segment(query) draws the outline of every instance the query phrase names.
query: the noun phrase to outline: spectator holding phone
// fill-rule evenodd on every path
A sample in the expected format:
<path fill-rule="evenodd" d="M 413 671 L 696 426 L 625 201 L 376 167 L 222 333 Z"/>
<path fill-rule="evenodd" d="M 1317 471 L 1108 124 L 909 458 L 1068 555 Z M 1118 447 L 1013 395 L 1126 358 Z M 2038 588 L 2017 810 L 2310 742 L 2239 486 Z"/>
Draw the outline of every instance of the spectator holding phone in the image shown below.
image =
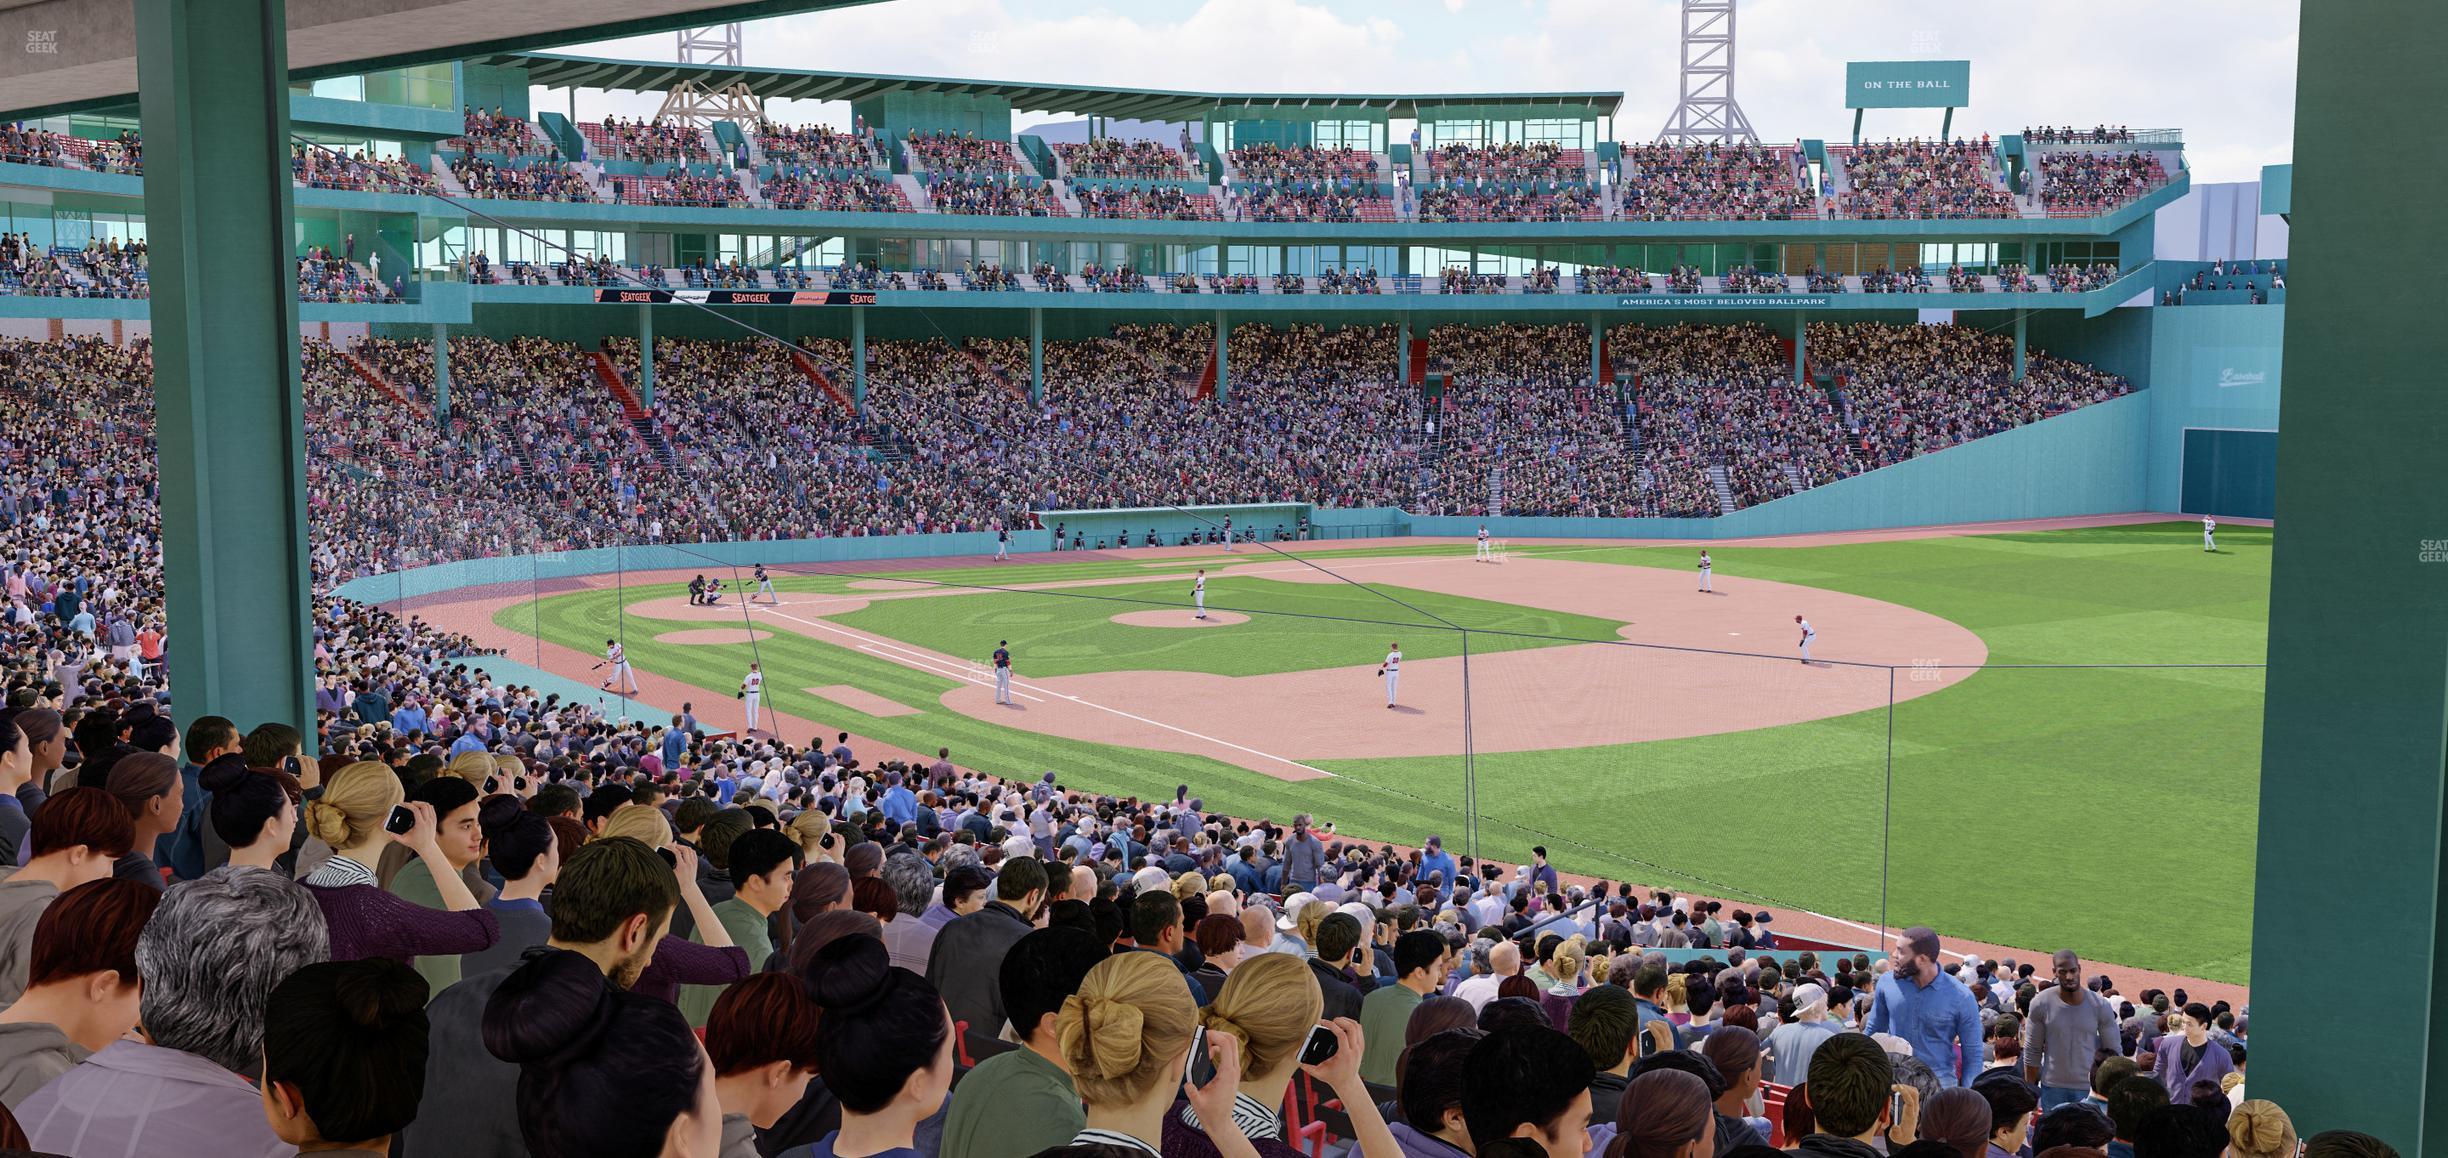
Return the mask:
<path fill-rule="evenodd" d="M 1324 1001 L 1316 979 L 1299 959 L 1283 954 L 1263 954 L 1234 969 L 1199 1020 L 1210 1036 L 1228 1034 L 1239 1040 L 1242 1064 L 1230 1115 L 1260 1155 L 1270 1158 L 1295 1158 L 1301 1152 L 1286 1139 L 1276 1107 L 1282 1106 L 1296 1069 L 1304 1069 L 1339 1096 L 1349 1112 L 1362 1154 L 1399 1154 L 1360 1070 L 1366 1053 L 1361 1024 L 1347 1018 L 1319 1024 Z M 1166 1116 L 1162 1151 L 1167 1158 L 1205 1158 L 1222 1152 L 1206 1133 L 1197 1108 L 1193 1105 Z M 1203 1070 L 1194 1056 L 1192 1072 L 1194 1082 Z M 1315 1063 L 1304 1067 L 1305 1055 Z"/>
<path fill-rule="evenodd" d="M 380 957 L 409 962 L 422 955 L 478 952 L 492 946 L 501 935 L 496 917 L 483 910 L 440 846 L 434 808 L 423 801 L 405 803 L 400 780 L 387 764 L 362 760 L 334 772 L 321 798 L 308 804 L 304 815 L 311 833 L 336 850 L 325 863 L 302 881 L 326 916 L 334 961 Z M 431 909 L 383 891 L 376 883 L 375 866 L 383 849 L 392 842 L 409 846 L 427 870 L 445 908 Z"/>

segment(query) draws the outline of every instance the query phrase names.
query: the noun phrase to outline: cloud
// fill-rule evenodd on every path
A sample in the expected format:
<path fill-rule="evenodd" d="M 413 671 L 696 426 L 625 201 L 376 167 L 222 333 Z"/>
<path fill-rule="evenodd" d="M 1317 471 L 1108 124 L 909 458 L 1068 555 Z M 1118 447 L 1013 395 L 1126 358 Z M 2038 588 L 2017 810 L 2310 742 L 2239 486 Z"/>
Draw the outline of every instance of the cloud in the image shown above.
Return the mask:
<path fill-rule="evenodd" d="M 1230 91 L 1622 91 L 1617 139 L 1653 137 L 1678 99 L 1678 0 L 1533 0 L 1391 5 L 1353 0 L 1142 0 L 1120 5 L 1087 0 L 892 0 L 886 3 L 750 24 L 746 51 L 750 64 L 1007 80 Z M 1839 7 L 1799 0 L 1742 0 L 1736 98 L 1764 140 L 1843 139 L 1852 129 L 1841 91 L 1846 60 L 1970 58 L 1974 104 L 1954 117 L 1957 132 L 2000 134 L 2041 123 L 2184 129 L 2197 181 L 2248 180 L 2291 155 L 2298 0 L 2056 0 L 2045 9 L 1932 0 L 1854 0 Z M 1937 110 L 1873 110 L 1864 129 L 1871 136 L 1934 135 L 1942 117 Z M 580 102 L 583 116 L 651 114 L 657 98 L 590 96 Z M 665 35 L 588 47 L 602 54 L 670 59 L 674 40 Z"/>

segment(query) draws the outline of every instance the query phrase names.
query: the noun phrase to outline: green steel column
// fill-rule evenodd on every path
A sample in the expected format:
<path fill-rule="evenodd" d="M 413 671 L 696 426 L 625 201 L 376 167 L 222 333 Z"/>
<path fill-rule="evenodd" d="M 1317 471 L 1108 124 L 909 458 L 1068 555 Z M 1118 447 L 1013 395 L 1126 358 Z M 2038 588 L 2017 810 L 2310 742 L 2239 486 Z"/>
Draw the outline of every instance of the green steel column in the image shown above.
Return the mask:
<path fill-rule="evenodd" d="M 1216 368 L 1215 395 L 1219 402 L 1229 402 L 1229 366 L 1228 347 L 1229 325 L 1226 314 L 1220 310 L 1215 315 L 1215 340 L 1214 357 Z"/>
<path fill-rule="evenodd" d="M 1793 337 L 1794 347 L 1792 381 L 1798 386 L 1807 383 L 1807 321 L 1801 313 L 1797 312 L 1793 319 Z"/>
<path fill-rule="evenodd" d="M 655 366 L 654 339 L 651 312 L 651 306 L 639 305 L 638 310 L 638 337 L 640 345 L 640 364 L 637 393 L 639 404 L 650 410 L 654 404 Z"/>
<path fill-rule="evenodd" d="M 432 335 L 435 394 L 433 404 L 434 418 L 437 428 L 447 428 L 449 416 L 451 387 L 449 361 L 448 327 L 446 323 L 433 323 Z"/>
<path fill-rule="evenodd" d="M 866 322 L 864 306 L 851 306 L 852 332 L 851 342 L 854 354 L 853 365 L 853 396 L 854 414 L 864 417 L 867 387 L 868 353 L 866 343 Z"/>
<path fill-rule="evenodd" d="M 2282 1104 L 2303 1136 L 2339 1127 L 2373 1133 L 2407 1156 L 2448 1150 L 2448 958 L 2448 781 L 2448 489 L 2439 485 L 2448 399 L 2437 378 L 2448 351 L 2434 293 L 2406 280 L 2372 282 L 2367 272 L 2448 244 L 2436 191 L 2448 183 L 2448 152 L 2404 148 L 2403 121 L 2374 114 L 2375 78 L 2386 78 L 2390 107 L 2435 110 L 2448 104 L 2448 6 L 2404 0 L 2326 0 L 2301 12 L 2291 247 L 2278 470 L 2279 528 L 2273 555 L 2252 952 L 2252 1095 Z M 2385 1032 L 2339 1032 L 2340 946 L 2300 918 L 2333 910 L 2340 899 L 2400 930 L 2381 951 L 2352 954 L 2351 989 L 2369 1008 L 2390 1010 Z M 2392 157 L 2389 180 L 2372 179 L 2371 158 Z M 2231 557 L 2193 553 L 2201 566 L 2222 570 Z"/>
<path fill-rule="evenodd" d="M 183 719 L 211 712 L 238 721 L 243 729 L 275 720 L 298 728 L 313 748 L 315 725 L 298 311 L 296 304 L 283 0 L 136 0 L 141 130 L 147 142 L 144 184 L 149 250 L 160 495 L 172 682 Z"/>
<path fill-rule="evenodd" d="M 1409 316 L 1405 315 L 1398 321 L 1398 380 L 1403 383 L 1408 383 L 1410 374 L 1410 363 L 1412 339 Z"/>
<path fill-rule="evenodd" d="M 1043 406 L 1045 393 L 1043 349 L 1043 317 L 1041 308 L 1032 307 L 1029 311 L 1030 370 L 1029 395 L 1032 405 Z"/>
<path fill-rule="evenodd" d="M 1594 388 L 1603 381 L 1602 369 L 1603 327 L 1598 315 L 1592 314 L 1587 323 L 1589 335 L 1589 375 L 1590 385 Z"/>
<path fill-rule="evenodd" d="M 2027 350 L 2026 333 L 2028 310 L 2018 309 L 2014 316 L 2013 347 L 2013 377 L 2016 382 L 2024 381 L 2026 374 L 2026 354 Z"/>

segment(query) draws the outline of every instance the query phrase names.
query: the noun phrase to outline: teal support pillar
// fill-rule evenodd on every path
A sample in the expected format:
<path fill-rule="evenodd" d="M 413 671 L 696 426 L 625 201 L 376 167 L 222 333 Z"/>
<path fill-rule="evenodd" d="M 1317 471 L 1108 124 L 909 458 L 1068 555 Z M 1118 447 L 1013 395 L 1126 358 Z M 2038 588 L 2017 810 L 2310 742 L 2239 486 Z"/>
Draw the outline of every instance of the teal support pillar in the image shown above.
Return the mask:
<path fill-rule="evenodd" d="M 2013 377 L 2016 382 L 2024 381 L 2026 374 L 2026 358 L 2027 348 L 2026 333 L 2028 310 L 2018 309 L 2014 314 L 2013 337 Z"/>
<path fill-rule="evenodd" d="M 1229 402 L 1229 358 L 1228 351 L 1229 325 L 1226 314 L 1219 310 L 1215 316 L 1214 328 L 1215 396 L 1219 403 Z"/>
<path fill-rule="evenodd" d="M 852 306 L 853 385 L 852 399 L 855 414 L 864 417 L 867 388 L 868 354 L 866 340 L 865 306 Z"/>
<path fill-rule="evenodd" d="M 1032 405 L 1042 407 L 1045 394 L 1044 372 L 1043 321 L 1042 308 L 1029 309 L 1029 345 L 1030 367 L 1029 396 Z"/>
<path fill-rule="evenodd" d="M 1412 337 L 1409 316 L 1404 316 L 1398 322 L 1398 380 L 1408 384 L 1411 370 L 1410 362 L 1411 358 Z"/>
<path fill-rule="evenodd" d="M 1587 323 L 1589 338 L 1589 382 L 1593 389 L 1603 382 L 1603 324 L 1597 315 L 1592 315 Z"/>
<path fill-rule="evenodd" d="M 170 675 L 182 721 L 207 713 L 227 716 L 244 728 L 275 721 L 298 728 L 313 756 L 316 732 L 307 533 L 303 409 L 293 248 L 285 21 L 283 0 L 136 0 L 141 125 L 147 144 L 143 188 L 148 231 L 155 398 Z"/>
<path fill-rule="evenodd" d="M 434 323 L 432 327 L 433 365 L 435 390 L 433 402 L 434 420 L 438 429 L 447 429 L 450 413 L 450 392 L 451 388 L 448 331 L 447 323 Z"/>
<path fill-rule="evenodd" d="M 1793 356 L 1792 382 L 1798 386 L 1807 382 L 1807 323 L 1803 315 L 1797 312 L 1793 317 L 1792 324 Z"/>
<path fill-rule="evenodd" d="M 654 337 L 651 310 L 651 306 L 641 305 L 638 309 L 638 338 L 640 346 L 640 364 L 637 393 L 641 407 L 651 409 L 654 405 L 655 367 Z"/>
<path fill-rule="evenodd" d="M 2302 11 L 2295 107 L 2293 214 L 2283 340 L 2288 379 L 2282 392 L 2258 809 L 2257 854 L 2251 947 L 2253 1096 L 2283 1105 L 2302 1137 L 2337 1128 L 2369 1132 L 2407 1156 L 2448 1152 L 2448 941 L 2448 791 L 2448 489 L 2440 485 L 2440 437 L 2448 428 L 2448 395 L 2437 387 L 2448 344 L 2433 291 L 2409 279 L 2373 281 L 2366 272 L 2448 244 L 2448 216 L 2438 212 L 2437 190 L 2448 183 L 2448 151 L 2403 148 L 2403 122 L 2373 113 L 2373 78 L 2389 77 L 2391 107 L 2438 109 L 2448 102 L 2448 6 L 2392 0 L 2328 0 Z M 2339 1032 L 2339 946 L 2296 918 L 2333 909 L 2341 898 L 2402 930 L 2383 951 L 2355 954 L 2350 983 L 2358 1001 L 2389 1013 L 2384 1033 Z M 2220 556 L 2184 548 L 2206 576 L 2259 546 L 2221 529 Z M 2390 180 L 2372 180 L 2370 158 L 2390 155 Z"/>

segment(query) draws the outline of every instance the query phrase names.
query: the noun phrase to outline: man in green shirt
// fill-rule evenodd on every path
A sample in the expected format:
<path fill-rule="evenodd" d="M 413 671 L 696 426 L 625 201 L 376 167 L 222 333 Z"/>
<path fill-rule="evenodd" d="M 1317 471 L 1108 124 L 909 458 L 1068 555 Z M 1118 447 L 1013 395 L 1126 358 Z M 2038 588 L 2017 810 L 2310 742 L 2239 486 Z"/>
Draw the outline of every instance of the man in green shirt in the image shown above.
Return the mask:
<path fill-rule="evenodd" d="M 1395 1085 L 1398 1059 L 1403 1051 L 1408 1020 L 1425 998 L 1442 986 L 1450 967 L 1450 950 L 1442 935 L 1430 930 L 1416 930 L 1402 934 L 1395 942 L 1393 952 L 1398 982 L 1392 986 L 1383 986 L 1369 993 L 1362 1002 L 1361 1024 L 1367 1044 L 1360 1072 L 1366 1081 L 1387 1086 Z"/>
<path fill-rule="evenodd" d="M 1030 932 L 1014 942 L 1001 963 L 998 981 L 1001 999 L 1015 1032 L 1024 1034 L 1021 1046 L 983 1060 L 958 1084 L 950 1100 L 939 1152 L 964 1158 L 1021 1158 L 1069 1143 L 1086 1125 L 1084 1108 L 1060 1056 L 1055 1026 L 1063 1002 L 1076 992 L 1089 971 L 1109 954 L 1093 935 L 1072 927 L 1051 927 Z"/>
<path fill-rule="evenodd" d="M 712 911 L 727 932 L 733 945 L 745 950 L 753 967 L 761 967 L 773 951 L 767 920 L 788 901 L 794 873 L 801 863 L 801 846 L 777 829 L 752 829 L 733 838 L 728 849 L 728 875 L 734 887 L 734 896 L 712 906 Z M 684 986 L 678 1005 L 694 1027 L 703 1027 L 723 987 L 707 985 Z M 690 940 L 702 940 L 694 929 Z"/>

